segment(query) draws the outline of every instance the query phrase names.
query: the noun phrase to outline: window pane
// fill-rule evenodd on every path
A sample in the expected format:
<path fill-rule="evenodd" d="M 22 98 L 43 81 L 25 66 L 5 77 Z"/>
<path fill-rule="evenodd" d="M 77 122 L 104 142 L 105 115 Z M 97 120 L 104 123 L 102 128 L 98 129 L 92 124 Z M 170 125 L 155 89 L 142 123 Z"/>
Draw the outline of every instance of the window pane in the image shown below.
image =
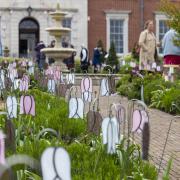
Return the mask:
<path fill-rule="evenodd" d="M 67 18 L 65 20 L 64 18 L 62 25 L 63 23 L 63 27 L 71 28 L 71 18 Z"/>
<path fill-rule="evenodd" d="M 114 42 L 115 44 L 116 52 L 119 53 L 123 53 L 124 49 L 123 44 L 124 46 L 123 38 L 124 34 L 123 30 L 124 22 L 123 20 L 113 19 L 111 19 L 110 22 L 110 42 Z"/>
<path fill-rule="evenodd" d="M 65 18 L 62 22 L 63 27 L 71 28 L 71 18 Z M 69 32 L 68 36 L 71 41 L 71 32 Z"/>
<path fill-rule="evenodd" d="M 159 41 L 161 41 L 165 34 L 169 29 L 169 27 L 167 25 L 165 20 L 160 20 L 159 23 Z M 159 48 L 159 53 L 162 54 L 163 50 L 162 48 Z"/>
<path fill-rule="evenodd" d="M 32 19 L 27 19 L 23 20 L 20 24 L 20 29 L 38 29 L 38 24 Z"/>

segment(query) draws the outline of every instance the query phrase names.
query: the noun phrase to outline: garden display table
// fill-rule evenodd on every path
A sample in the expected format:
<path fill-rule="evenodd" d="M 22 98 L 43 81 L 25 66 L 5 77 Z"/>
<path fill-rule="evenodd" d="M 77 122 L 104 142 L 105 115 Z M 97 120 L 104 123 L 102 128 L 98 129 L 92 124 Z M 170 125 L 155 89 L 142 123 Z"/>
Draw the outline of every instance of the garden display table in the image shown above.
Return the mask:
<path fill-rule="evenodd" d="M 164 67 L 164 71 L 163 75 L 166 81 L 169 81 L 174 82 L 175 79 L 176 69 L 180 69 L 180 65 L 166 64 L 162 67 Z"/>

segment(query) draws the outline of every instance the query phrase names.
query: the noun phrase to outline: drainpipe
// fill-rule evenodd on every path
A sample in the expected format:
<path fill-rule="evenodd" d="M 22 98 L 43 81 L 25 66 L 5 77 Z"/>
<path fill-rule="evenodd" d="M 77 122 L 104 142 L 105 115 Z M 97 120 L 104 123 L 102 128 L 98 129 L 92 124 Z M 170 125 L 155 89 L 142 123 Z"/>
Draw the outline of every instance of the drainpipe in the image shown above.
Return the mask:
<path fill-rule="evenodd" d="M 144 28 L 144 0 L 140 0 L 140 24 L 141 32 Z"/>

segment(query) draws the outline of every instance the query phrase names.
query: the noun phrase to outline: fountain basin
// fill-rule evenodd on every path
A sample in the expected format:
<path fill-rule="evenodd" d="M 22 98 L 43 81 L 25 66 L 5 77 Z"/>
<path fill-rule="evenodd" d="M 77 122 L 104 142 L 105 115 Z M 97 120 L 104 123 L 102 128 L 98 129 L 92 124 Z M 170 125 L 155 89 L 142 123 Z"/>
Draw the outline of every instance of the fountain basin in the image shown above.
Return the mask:
<path fill-rule="evenodd" d="M 59 36 L 60 37 L 66 35 L 71 31 L 70 28 L 58 27 L 52 27 L 50 28 L 46 28 L 46 31 L 48 31 L 50 35 L 55 36 Z"/>
<path fill-rule="evenodd" d="M 76 52 L 76 50 L 71 48 L 45 48 L 40 51 L 44 53 L 45 53 L 47 57 L 52 58 L 56 59 L 55 60 L 57 59 L 57 61 L 62 59 L 62 60 L 71 56 L 73 52 Z"/>
<path fill-rule="evenodd" d="M 67 15 L 67 13 L 60 11 L 55 11 L 57 12 L 53 12 L 49 14 L 53 17 L 51 18 L 57 21 L 60 21 L 65 18 L 63 17 Z"/>

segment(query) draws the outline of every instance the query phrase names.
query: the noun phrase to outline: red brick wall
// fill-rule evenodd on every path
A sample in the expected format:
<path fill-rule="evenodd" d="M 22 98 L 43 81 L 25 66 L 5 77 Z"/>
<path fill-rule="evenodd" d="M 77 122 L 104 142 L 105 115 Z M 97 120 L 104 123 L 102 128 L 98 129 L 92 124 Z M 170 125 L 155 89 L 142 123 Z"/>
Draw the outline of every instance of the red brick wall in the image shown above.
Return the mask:
<path fill-rule="evenodd" d="M 140 0 L 89 0 L 88 10 L 88 14 L 90 18 L 89 22 L 88 23 L 88 47 L 90 51 L 91 56 L 92 55 L 93 49 L 97 44 L 97 42 L 100 38 L 103 42 L 105 48 L 106 46 L 106 14 L 103 12 L 106 10 L 130 10 L 131 12 L 129 15 L 129 22 L 128 27 L 129 27 L 128 31 L 129 43 L 128 41 L 129 47 L 129 51 L 131 50 L 135 42 L 138 41 L 139 35 L 141 30 L 140 13 Z M 158 10 L 159 2 L 159 0 L 144 0 L 144 6 L 145 4 L 144 11 L 144 19 L 145 21 L 149 19 L 154 19 L 154 11 Z"/>

